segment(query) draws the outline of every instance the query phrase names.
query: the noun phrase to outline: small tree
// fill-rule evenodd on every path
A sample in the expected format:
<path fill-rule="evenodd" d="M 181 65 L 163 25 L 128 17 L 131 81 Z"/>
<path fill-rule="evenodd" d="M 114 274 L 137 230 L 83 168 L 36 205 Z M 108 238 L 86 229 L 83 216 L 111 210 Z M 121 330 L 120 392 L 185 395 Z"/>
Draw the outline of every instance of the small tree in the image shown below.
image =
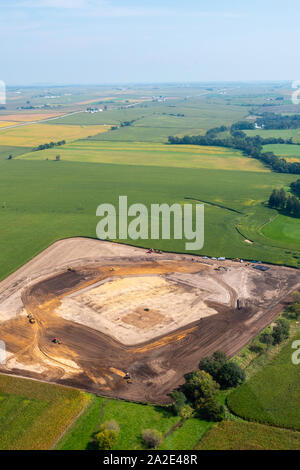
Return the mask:
<path fill-rule="evenodd" d="M 185 405 L 181 410 L 179 414 L 181 417 L 181 418 L 185 420 L 193 416 L 194 412 L 193 408 L 190 406 L 189 405 Z"/>
<path fill-rule="evenodd" d="M 233 362 L 226 362 L 221 368 L 218 375 L 218 382 L 223 389 L 234 387 L 235 387 L 244 382 L 246 378 L 245 373 L 241 367 L 237 364 Z"/>
<path fill-rule="evenodd" d="M 147 429 L 142 431 L 142 437 L 145 442 L 149 448 L 156 448 L 161 442 L 163 437 L 161 433 L 158 431 L 154 429 Z"/>
<path fill-rule="evenodd" d="M 204 402 L 207 399 L 215 396 L 220 387 L 213 379 L 210 374 L 202 370 L 199 370 L 188 374 L 185 376 L 186 382 L 182 387 L 183 392 L 191 403 L 198 406 L 199 404 Z"/>
<path fill-rule="evenodd" d="M 111 450 L 114 446 L 116 443 L 118 439 L 118 434 L 113 430 L 108 429 L 104 429 L 96 434 L 95 437 L 95 442 L 99 450 Z"/>
<path fill-rule="evenodd" d="M 283 341 L 289 337 L 289 322 L 284 319 L 280 319 L 276 321 L 276 325 L 273 329 L 273 333 L 272 334 L 274 342 L 274 344 L 279 344 Z"/>
<path fill-rule="evenodd" d="M 184 407 L 185 406 L 187 401 L 185 395 L 181 392 L 176 390 L 171 393 L 171 397 L 172 397 L 174 401 L 172 406 L 173 410 L 176 415 L 180 415 L 181 411 Z"/>
<path fill-rule="evenodd" d="M 269 333 L 265 332 L 261 334 L 259 338 L 260 342 L 267 345 L 267 348 L 274 344 L 274 339 L 272 333 Z"/>
<path fill-rule="evenodd" d="M 211 398 L 206 401 L 204 405 L 197 409 L 197 414 L 203 419 L 211 421 L 220 421 L 224 419 L 225 414 L 225 410 L 224 406 L 219 403 L 215 398 Z"/>
<path fill-rule="evenodd" d="M 60 155 L 57 155 L 56 157 L 56 161 L 60 161 L 61 158 Z"/>

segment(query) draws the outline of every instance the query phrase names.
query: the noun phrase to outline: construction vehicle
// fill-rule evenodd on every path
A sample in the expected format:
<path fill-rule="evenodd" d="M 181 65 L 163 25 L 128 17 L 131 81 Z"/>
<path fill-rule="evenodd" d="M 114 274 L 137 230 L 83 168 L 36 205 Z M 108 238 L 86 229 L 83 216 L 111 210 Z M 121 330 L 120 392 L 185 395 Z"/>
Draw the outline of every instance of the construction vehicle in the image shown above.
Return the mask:
<path fill-rule="evenodd" d="M 69 266 L 67 270 L 67 271 L 72 272 L 76 271 L 71 267 L 73 266 Z"/>
<path fill-rule="evenodd" d="M 56 338 L 53 338 L 52 341 L 52 343 L 57 344 L 61 344 L 61 341 Z"/>

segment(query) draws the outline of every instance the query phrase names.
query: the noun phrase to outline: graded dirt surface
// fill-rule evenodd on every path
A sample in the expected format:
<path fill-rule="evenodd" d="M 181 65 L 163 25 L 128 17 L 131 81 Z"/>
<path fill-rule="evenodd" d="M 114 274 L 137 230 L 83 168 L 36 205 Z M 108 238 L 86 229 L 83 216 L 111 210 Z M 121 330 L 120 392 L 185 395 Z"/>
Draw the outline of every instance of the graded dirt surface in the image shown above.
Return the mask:
<path fill-rule="evenodd" d="M 166 403 L 170 401 L 168 394 L 183 381 L 184 374 L 197 368 L 200 358 L 221 349 L 231 357 L 278 316 L 286 304 L 290 293 L 300 286 L 300 275 L 297 269 L 274 266 L 263 272 L 253 268 L 254 264 L 196 258 L 188 255 L 147 253 L 142 249 L 103 241 L 81 238 L 58 241 L 0 283 L 0 337 L 7 345 L 7 363 L 0 366 L 2 372 L 79 387 L 99 394 L 140 401 Z M 124 378 L 126 372 L 130 373 L 133 383 L 128 383 Z M 34 317 L 35 323 L 29 323 L 29 313 Z M 53 338 L 58 338 L 61 344 L 52 343 Z"/>

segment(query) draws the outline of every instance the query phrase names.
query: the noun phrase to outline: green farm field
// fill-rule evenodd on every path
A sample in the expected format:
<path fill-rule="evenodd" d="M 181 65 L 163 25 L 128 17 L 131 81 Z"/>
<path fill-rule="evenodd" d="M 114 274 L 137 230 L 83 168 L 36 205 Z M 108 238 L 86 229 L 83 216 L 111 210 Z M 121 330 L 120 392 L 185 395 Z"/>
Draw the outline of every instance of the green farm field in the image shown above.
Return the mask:
<path fill-rule="evenodd" d="M 267 152 L 272 152 L 277 155 L 283 157 L 288 161 L 296 161 L 300 160 L 300 145 L 278 144 L 274 144 L 272 145 L 265 145 L 264 147 L 264 151 Z"/>
<path fill-rule="evenodd" d="M 217 147 L 204 147 L 184 145 L 174 146 L 159 143 L 133 142 L 107 142 L 88 140 L 80 140 L 63 146 L 58 150 L 57 148 L 40 151 L 31 152 L 23 155 L 17 158 L 29 160 L 54 160 L 59 152 L 62 161 L 105 163 L 121 165 L 139 165 L 169 167 L 199 168 L 263 172 L 269 173 L 269 170 L 264 167 L 258 160 L 244 157 L 240 151 Z"/>
<path fill-rule="evenodd" d="M 0 244 L 2 255 L 0 277 L 3 278 L 58 239 L 74 236 L 88 236 L 95 237 L 95 231 L 98 220 L 95 215 L 97 206 L 104 202 L 117 205 L 119 195 L 128 195 L 128 204 L 139 202 L 146 204 L 149 208 L 152 203 L 186 203 L 186 196 L 205 202 L 205 243 L 201 253 L 213 256 L 239 257 L 247 259 L 254 259 L 297 266 L 300 247 L 298 240 L 276 241 L 258 233 L 258 229 L 277 213 L 262 205 L 274 187 L 286 186 L 295 179 L 293 175 L 279 174 L 268 171 L 229 170 L 209 168 L 182 168 L 167 166 L 153 166 L 113 164 L 60 161 L 16 160 L 0 160 L 0 202 L 2 225 Z M 168 251 L 184 252 L 184 240 L 169 240 L 154 241 L 138 240 L 133 243 L 142 246 L 151 246 Z M 245 243 L 244 237 L 254 241 L 252 245 Z M 288 250 L 282 250 L 283 242 Z M 243 235 L 236 230 L 237 225 Z M 226 164 L 227 157 L 222 158 Z"/>
<path fill-rule="evenodd" d="M 293 342 L 300 339 L 299 332 L 288 344 L 284 346 L 280 353 L 254 375 L 244 384 L 239 387 L 229 394 L 227 401 L 228 406 L 233 413 L 245 419 L 274 426 L 289 428 L 295 430 L 300 430 L 300 416 L 299 407 L 300 379 L 299 366 L 292 363 L 292 354 L 295 350 L 291 348 Z"/>
<path fill-rule="evenodd" d="M 261 136 L 263 138 L 269 138 L 271 137 L 287 139 L 292 138 L 294 143 L 300 143 L 300 129 L 278 129 L 280 130 L 274 129 L 257 129 L 253 130 L 246 130 L 245 132 L 248 136 L 253 137 L 257 135 Z"/>
<path fill-rule="evenodd" d="M 60 437 L 68 425 L 72 423 L 89 402 L 92 396 L 80 391 L 65 387 L 0 375 L 0 450 L 42 450 L 49 449 Z"/>
<path fill-rule="evenodd" d="M 251 423 L 235 421 L 224 421 L 214 426 L 204 437 L 200 444 L 195 448 L 198 450 L 300 450 L 300 433 L 288 430 L 276 428 L 255 423 Z"/>

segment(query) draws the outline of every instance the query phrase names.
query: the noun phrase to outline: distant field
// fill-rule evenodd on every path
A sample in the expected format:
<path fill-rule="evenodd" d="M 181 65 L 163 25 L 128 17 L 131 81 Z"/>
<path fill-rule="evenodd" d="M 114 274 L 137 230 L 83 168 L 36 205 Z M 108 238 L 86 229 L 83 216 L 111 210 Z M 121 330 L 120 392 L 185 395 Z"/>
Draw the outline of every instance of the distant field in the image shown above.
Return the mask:
<path fill-rule="evenodd" d="M 8 155 L 12 155 L 12 157 L 16 157 L 17 156 L 28 152 L 31 151 L 31 147 L 25 147 L 5 146 L 0 146 L 0 159 L 6 159 L 10 156 Z"/>
<path fill-rule="evenodd" d="M 237 106 L 225 106 L 221 103 L 215 103 L 214 108 L 206 100 L 205 94 L 201 97 L 198 96 L 193 99 L 170 99 L 165 102 L 146 102 L 130 108 L 124 106 L 120 109 L 116 108 L 92 114 L 84 112 L 55 120 L 56 125 L 62 124 L 67 125 L 84 125 L 107 124 L 119 125 L 122 122 L 129 121 L 133 121 L 130 126 L 123 127 L 109 133 L 95 137 L 98 140 L 124 142 L 144 141 L 147 142 L 166 142 L 169 135 L 196 135 L 203 134 L 207 129 L 224 124 L 230 124 L 235 120 L 241 119 L 245 114 L 245 110 Z M 95 106 L 104 107 L 103 103 Z"/>
<path fill-rule="evenodd" d="M 224 421 L 217 424 L 206 434 L 201 442 L 196 448 L 198 450 L 300 450 L 300 433 L 276 428 L 255 423 L 250 423 L 234 421 Z"/>
<path fill-rule="evenodd" d="M 141 437 L 142 429 L 153 428 L 158 430 L 164 434 L 168 431 L 178 422 L 179 418 L 166 409 L 158 406 L 139 404 L 116 400 L 96 397 L 91 405 L 69 430 L 59 443 L 56 445 L 56 449 L 67 450 L 83 450 L 91 448 L 93 438 L 93 434 L 98 428 L 99 424 L 108 420 L 115 419 L 118 423 L 120 427 L 120 431 L 119 438 L 114 450 L 129 450 L 146 449 Z M 100 418 L 100 412 L 103 413 Z"/>
<path fill-rule="evenodd" d="M 0 119 L 0 128 L 8 127 L 11 126 L 16 125 L 16 122 L 8 121 L 1 121 Z"/>
<path fill-rule="evenodd" d="M 0 146 L 14 146 L 31 147 L 52 141 L 65 140 L 70 141 L 86 137 L 108 131 L 108 127 L 102 126 L 67 126 L 43 124 L 31 124 L 15 128 L 0 130 Z"/>
<path fill-rule="evenodd" d="M 300 145 L 277 144 L 272 144 L 274 145 L 268 145 L 264 146 L 263 150 L 266 152 L 272 152 L 277 155 L 281 157 L 283 157 L 287 159 L 287 161 L 296 161 L 300 160 Z"/>
<path fill-rule="evenodd" d="M 59 116 L 64 113 L 14 113 L 16 114 L 0 115 L 0 121 L 11 121 L 15 124 L 19 122 L 28 122 L 41 120 Z"/>
<path fill-rule="evenodd" d="M 294 351 L 291 346 L 291 340 L 270 363 L 261 369 L 248 381 L 229 394 L 227 403 L 230 409 L 236 414 L 246 419 L 270 425 L 300 430 L 300 410 L 299 406 L 300 386 L 300 381 L 299 366 L 292 363 L 291 355 Z M 299 333 L 293 339 L 293 341 L 300 339 Z"/>
<path fill-rule="evenodd" d="M 0 450 L 45 450 L 50 448 L 86 405 L 90 399 L 90 395 L 74 389 L 6 376 L 0 374 Z"/>
<path fill-rule="evenodd" d="M 300 129 L 290 129 L 276 130 L 272 130 L 257 129 L 253 130 L 247 130 L 245 131 L 247 135 L 252 136 L 258 135 L 264 138 L 274 137 L 279 138 L 288 139 L 292 137 L 294 142 L 299 143 L 300 143 Z"/>
<path fill-rule="evenodd" d="M 62 160 L 80 162 L 108 163 L 128 165 L 138 165 L 193 168 L 203 168 L 263 172 L 270 173 L 270 171 L 255 159 L 244 157 L 241 152 L 236 150 L 217 147 L 181 146 L 172 146 L 163 144 L 138 142 L 133 143 L 125 142 L 121 143 L 111 142 L 103 142 L 88 140 L 81 140 L 66 145 L 58 150 Z M 57 148 L 42 151 L 29 153 L 18 158 L 34 160 L 45 160 L 46 158 L 54 160 L 58 152 Z"/>

